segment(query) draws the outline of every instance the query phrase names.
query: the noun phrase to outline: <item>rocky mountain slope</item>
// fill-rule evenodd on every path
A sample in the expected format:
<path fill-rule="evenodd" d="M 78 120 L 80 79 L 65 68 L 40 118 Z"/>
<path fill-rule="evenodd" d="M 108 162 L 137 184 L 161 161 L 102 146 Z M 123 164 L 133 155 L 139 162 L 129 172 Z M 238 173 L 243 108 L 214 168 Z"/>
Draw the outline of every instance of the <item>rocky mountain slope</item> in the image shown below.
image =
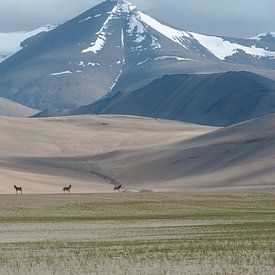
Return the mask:
<path fill-rule="evenodd" d="M 97 114 L 115 114 L 134 115 L 177 120 L 206 125 L 225 126 L 275 112 L 275 81 L 260 76 L 252 73 L 244 72 L 227 72 L 227 73 L 196 75 L 173 75 L 165 76 L 140 89 L 130 92 L 119 92 L 112 96 L 98 101 L 90 105 L 81 107 L 74 110 L 47 111 L 37 114 L 38 117 L 64 115 Z"/>

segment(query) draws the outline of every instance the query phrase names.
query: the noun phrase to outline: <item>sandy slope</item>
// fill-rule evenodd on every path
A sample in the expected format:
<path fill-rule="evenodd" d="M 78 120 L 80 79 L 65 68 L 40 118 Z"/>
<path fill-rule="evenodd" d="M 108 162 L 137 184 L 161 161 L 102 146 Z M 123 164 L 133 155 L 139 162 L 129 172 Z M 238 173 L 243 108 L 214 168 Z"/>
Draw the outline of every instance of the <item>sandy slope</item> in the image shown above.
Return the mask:
<path fill-rule="evenodd" d="M 205 135 L 188 140 L 158 146 L 145 150 L 122 152 L 117 152 L 110 156 L 108 154 L 99 156 L 93 159 L 99 165 L 130 188 L 148 188 L 156 191 L 185 190 L 240 190 L 244 189 L 255 190 L 274 190 L 275 186 L 275 115 L 270 115 L 265 117 L 215 131 Z M 118 168 L 127 166 L 127 170 Z"/>
<path fill-rule="evenodd" d="M 73 192 L 107 192 L 112 191 L 112 185 L 118 180 L 102 166 L 98 165 L 96 161 L 89 161 L 97 155 L 108 153 L 115 151 L 122 152 L 130 150 L 148 150 L 153 146 L 165 146 L 165 144 L 175 143 L 201 135 L 216 129 L 214 128 L 145 118 L 113 116 L 81 116 L 73 117 L 46 119 L 20 119 L 0 117 L 0 193 L 13 193 L 13 183 L 24 187 L 24 193 L 58 193 L 64 185 L 73 184 Z M 126 163 L 118 169 L 123 171 L 128 168 Z"/>
<path fill-rule="evenodd" d="M 219 129 L 175 122 L 134 117 L 112 116 L 90 116 L 44 119 L 22 119 L 0 118 L 0 193 L 13 193 L 12 184 L 22 185 L 26 193 L 53 193 L 60 192 L 62 186 L 72 184 L 74 192 L 107 192 L 112 191 L 112 184 L 122 183 L 127 190 L 138 191 L 144 190 L 161 191 L 206 191 L 229 190 L 274 190 L 275 184 L 275 115 L 271 115 L 226 128 Z"/>
<path fill-rule="evenodd" d="M 20 117 L 29 117 L 34 115 L 40 111 L 30 108 L 18 103 L 4 98 L 0 98 L 0 116 Z"/>

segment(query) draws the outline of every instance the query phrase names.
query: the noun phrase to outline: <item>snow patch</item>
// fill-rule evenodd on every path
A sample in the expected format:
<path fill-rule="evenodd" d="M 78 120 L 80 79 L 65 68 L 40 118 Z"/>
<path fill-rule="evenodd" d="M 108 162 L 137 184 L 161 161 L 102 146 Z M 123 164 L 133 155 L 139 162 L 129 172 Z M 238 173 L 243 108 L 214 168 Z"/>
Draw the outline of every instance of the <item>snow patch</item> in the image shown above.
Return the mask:
<path fill-rule="evenodd" d="M 138 18 L 143 22 L 157 31 L 176 43 L 187 49 L 188 49 L 186 45 L 184 43 L 186 38 L 190 38 L 191 37 L 189 33 L 182 31 L 180 31 L 165 25 L 161 23 L 155 19 L 146 14 L 139 11 L 137 13 Z"/>
<path fill-rule="evenodd" d="M 225 58 L 231 56 L 235 54 L 240 50 L 244 51 L 245 53 L 253 56 L 254 57 L 268 57 L 275 58 L 275 52 L 268 51 L 262 48 L 257 48 L 256 46 L 252 46 L 250 47 L 241 45 L 236 43 L 232 43 L 223 39 L 219 37 L 212 36 L 208 36 L 200 34 L 190 32 L 195 39 L 203 46 L 207 49 L 218 58 L 221 60 L 225 60 Z"/>
<path fill-rule="evenodd" d="M 72 74 L 72 72 L 70 71 L 64 71 L 62 72 L 56 72 L 49 75 L 52 76 L 57 76 L 61 75 Z"/>
<path fill-rule="evenodd" d="M 90 16 L 86 18 L 78 22 L 81 23 L 87 21 L 93 18 L 94 17 Z"/>
<path fill-rule="evenodd" d="M 88 17 L 78 22 L 80 23 L 91 20 L 91 19 L 96 18 L 102 16 L 102 14 L 97 14 L 93 16 L 88 16 Z"/>
<path fill-rule="evenodd" d="M 124 1 L 119 2 L 117 5 L 120 11 L 120 12 L 125 13 L 130 13 L 134 11 L 134 9 L 135 11 L 137 7 L 133 4 L 129 2 L 124 0 Z"/>
<path fill-rule="evenodd" d="M 100 66 L 100 63 L 89 62 L 88 61 L 87 66 Z"/>
<path fill-rule="evenodd" d="M 83 67 L 92 66 L 100 66 L 100 63 L 96 62 L 88 62 L 86 63 L 82 61 L 81 62 L 80 61 L 78 65 Z"/>
<path fill-rule="evenodd" d="M 140 43 L 145 40 L 145 35 L 146 31 L 144 27 L 141 22 L 138 21 L 134 15 L 131 15 L 129 20 L 128 25 L 129 26 L 128 31 L 127 29 L 128 34 L 133 35 L 135 38 L 135 42 Z"/>
<path fill-rule="evenodd" d="M 145 59 L 145 60 L 138 63 L 137 62 L 137 66 L 139 66 L 145 63 L 151 59 L 149 58 Z"/>
<path fill-rule="evenodd" d="M 269 32 L 267 33 L 261 33 L 256 36 L 249 38 L 247 39 L 252 40 L 256 40 L 261 41 L 262 39 L 263 38 L 270 35 L 271 36 L 274 38 L 275 38 L 275 32 Z"/>
<path fill-rule="evenodd" d="M 186 58 L 175 56 L 160 56 L 153 59 L 156 61 L 163 61 L 171 59 L 176 59 L 178 61 L 196 61 L 196 60 L 188 58 Z"/>
<path fill-rule="evenodd" d="M 104 23 L 102 27 L 97 34 L 98 36 L 95 42 L 91 44 L 91 46 L 83 50 L 82 49 L 82 53 L 88 53 L 90 52 L 95 54 L 96 53 L 100 51 L 104 46 L 106 42 L 106 40 L 107 30 L 109 26 L 109 22 L 114 18 L 118 8 L 117 5 L 116 5 L 110 13 L 110 14 Z"/>
<path fill-rule="evenodd" d="M 162 48 L 157 39 L 155 36 L 151 35 L 152 43 L 151 42 L 151 47 L 154 49 L 161 49 Z"/>
<path fill-rule="evenodd" d="M 125 46 L 124 37 L 124 31 L 125 30 L 121 29 L 121 44 L 123 48 Z"/>
<path fill-rule="evenodd" d="M 121 75 L 122 75 L 123 69 L 121 69 L 117 77 L 111 86 L 110 88 L 111 92 L 117 83 Z"/>

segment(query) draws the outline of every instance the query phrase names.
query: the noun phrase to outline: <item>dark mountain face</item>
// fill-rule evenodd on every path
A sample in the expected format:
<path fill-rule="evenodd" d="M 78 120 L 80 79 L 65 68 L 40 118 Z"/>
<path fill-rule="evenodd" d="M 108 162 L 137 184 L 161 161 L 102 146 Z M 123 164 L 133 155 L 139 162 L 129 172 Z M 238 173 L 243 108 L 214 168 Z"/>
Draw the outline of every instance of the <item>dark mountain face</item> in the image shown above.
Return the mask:
<path fill-rule="evenodd" d="M 65 115 L 94 114 L 119 114 L 134 115 L 167 119 L 177 120 L 207 125 L 221 126 L 225 126 L 254 118 L 263 115 L 275 112 L 275 82 L 252 73 L 244 72 L 230 72 L 210 75 L 172 75 L 163 77 L 140 89 L 130 92 L 119 92 L 113 96 L 99 101 L 87 106 L 81 107 L 75 110 L 62 113 Z M 47 116 L 52 114 L 46 112 L 39 115 L 42 116 Z"/>
<path fill-rule="evenodd" d="M 70 107 L 76 106 L 99 99 L 103 95 L 103 91 L 109 91 L 112 83 L 114 82 L 122 67 L 122 64 L 117 64 L 118 60 L 122 60 L 123 54 L 123 49 L 121 46 L 121 24 L 120 20 L 115 20 L 112 34 L 108 38 L 112 46 L 103 49 L 103 58 L 98 57 L 94 54 L 82 53 L 84 49 L 89 47 L 91 42 L 96 39 L 96 34 L 104 23 L 111 15 L 107 13 L 112 10 L 115 5 L 115 2 L 107 1 L 72 20 L 60 26 L 48 33 L 43 33 L 26 42 L 25 48 L 7 60 L 0 64 L 0 93 L 5 97 L 11 98 L 26 105 L 32 106 L 36 106 L 41 109 L 46 108 L 61 107 L 65 106 Z M 94 20 L 88 20 L 89 17 Z"/>
<path fill-rule="evenodd" d="M 28 39 L 22 43 L 23 49 L 0 64 L 0 96 L 16 101 L 28 106 L 40 109 L 71 108 L 89 104 L 98 100 L 110 92 L 114 93 L 120 90 L 129 91 L 142 87 L 157 78 L 167 74 L 190 73 L 208 73 L 245 70 L 256 72 L 271 77 L 275 77 L 275 42 L 270 38 L 266 40 L 257 38 L 249 39 L 237 39 L 202 35 L 172 28 L 139 11 L 136 7 L 127 1 L 121 0 L 112 1 L 108 0 L 67 22 L 46 33 L 44 32 Z"/>

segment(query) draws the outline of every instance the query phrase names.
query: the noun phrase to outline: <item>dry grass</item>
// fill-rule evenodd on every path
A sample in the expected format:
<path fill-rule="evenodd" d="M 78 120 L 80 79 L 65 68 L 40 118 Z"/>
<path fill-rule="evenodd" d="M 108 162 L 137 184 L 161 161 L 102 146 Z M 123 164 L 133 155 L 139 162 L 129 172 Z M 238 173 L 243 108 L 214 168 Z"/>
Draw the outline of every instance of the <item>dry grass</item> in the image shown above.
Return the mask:
<path fill-rule="evenodd" d="M 0 274 L 270 274 L 274 273 L 275 255 L 275 194 L 191 194 L 175 193 L 167 194 L 142 193 L 132 194 L 123 193 L 121 194 L 54 196 L 49 195 L 39 196 L 0 196 Z"/>

